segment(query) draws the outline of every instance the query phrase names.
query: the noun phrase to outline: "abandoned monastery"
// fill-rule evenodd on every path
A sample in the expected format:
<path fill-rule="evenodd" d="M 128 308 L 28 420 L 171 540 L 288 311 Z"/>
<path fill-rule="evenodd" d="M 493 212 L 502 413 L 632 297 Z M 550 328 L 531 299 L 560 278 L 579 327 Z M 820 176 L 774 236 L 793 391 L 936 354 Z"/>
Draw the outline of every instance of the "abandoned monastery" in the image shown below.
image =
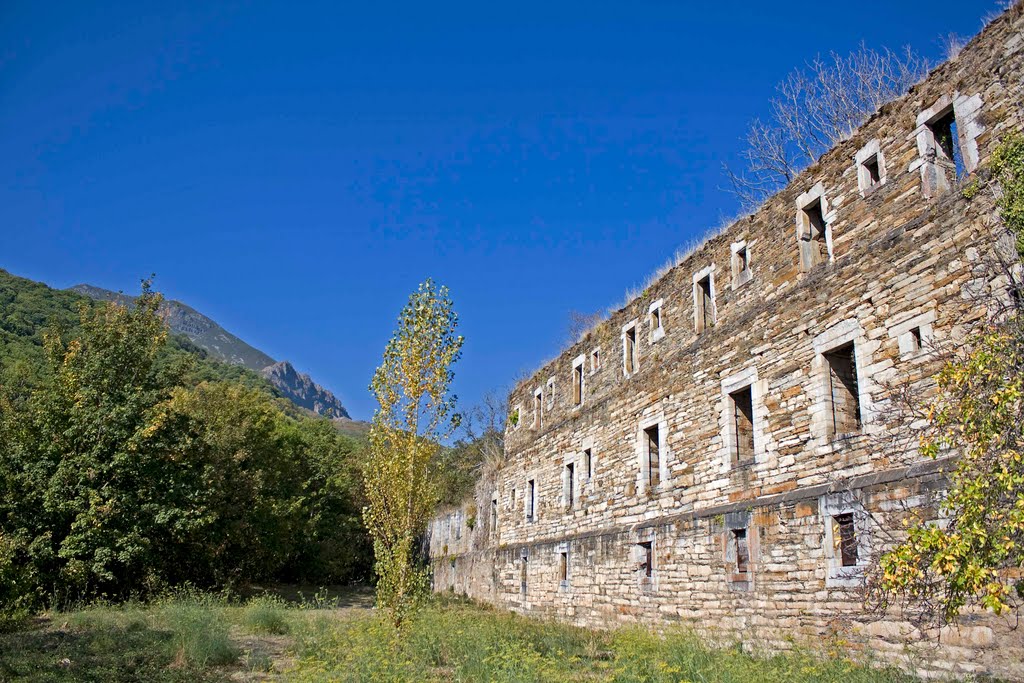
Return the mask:
<path fill-rule="evenodd" d="M 951 456 L 930 459 L 902 436 L 891 387 L 905 383 L 927 398 L 940 363 L 932 349 L 955 345 L 1006 291 L 1006 277 L 992 266 L 999 231 L 987 161 L 998 142 L 1024 125 L 1024 12 L 1019 4 L 988 25 L 957 57 L 943 64 L 902 98 L 890 103 L 757 210 L 708 240 L 629 303 L 511 391 L 505 463 L 478 483 L 475 498 L 438 516 L 429 527 L 434 590 L 451 590 L 519 612 L 601 627 L 632 622 L 690 625 L 709 637 L 777 650 L 835 638 L 926 674 L 985 674 L 1024 680 L 1024 632 L 1010 620 L 981 612 L 967 614 L 960 627 L 925 628 L 896 611 L 878 613 L 864 608 L 864 573 L 884 545 L 885 533 L 913 513 L 941 522 L 939 505 Z"/>

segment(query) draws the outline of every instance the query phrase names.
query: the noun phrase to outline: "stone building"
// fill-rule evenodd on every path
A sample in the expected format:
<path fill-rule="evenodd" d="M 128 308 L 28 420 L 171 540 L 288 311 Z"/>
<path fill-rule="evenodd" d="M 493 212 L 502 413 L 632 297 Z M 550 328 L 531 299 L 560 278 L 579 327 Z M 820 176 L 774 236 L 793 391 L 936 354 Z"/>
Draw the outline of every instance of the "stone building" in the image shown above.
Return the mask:
<path fill-rule="evenodd" d="M 897 615 L 866 612 L 861 595 L 865 568 L 885 541 L 882 532 L 913 511 L 935 519 L 949 459 L 925 459 L 912 444 L 901 444 L 891 411 L 891 385 L 909 381 L 922 396 L 934 390 L 935 347 L 954 344 L 986 313 L 985 298 L 1005 293 L 1006 282 L 985 257 L 996 248 L 993 198 L 985 164 L 999 140 L 1021 126 L 1024 85 L 1024 12 L 1019 5 L 988 25 L 955 59 L 943 64 L 901 99 L 891 102 L 756 211 L 710 238 L 632 301 L 511 392 L 506 464 L 478 484 L 475 499 L 438 516 L 431 525 L 430 549 L 435 591 L 452 590 L 520 612 L 600 627 L 638 621 L 658 625 L 685 622 L 714 637 L 779 649 L 835 637 L 929 673 L 982 673 L 1024 679 L 1024 637 L 1005 620 L 981 613 L 967 615 L 960 629 L 922 630 Z"/>

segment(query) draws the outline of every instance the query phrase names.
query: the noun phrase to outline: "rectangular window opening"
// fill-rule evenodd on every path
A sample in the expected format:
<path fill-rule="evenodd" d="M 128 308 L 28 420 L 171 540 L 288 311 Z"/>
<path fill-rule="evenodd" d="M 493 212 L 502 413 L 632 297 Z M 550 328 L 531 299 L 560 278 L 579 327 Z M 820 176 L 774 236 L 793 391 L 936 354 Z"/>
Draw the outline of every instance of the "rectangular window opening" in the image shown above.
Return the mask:
<path fill-rule="evenodd" d="M 571 510 L 574 506 L 575 498 L 574 499 L 575 487 L 575 467 L 574 463 L 566 463 L 565 468 L 565 484 L 566 488 L 565 493 L 566 508 Z"/>
<path fill-rule="evenodd" d="M 754 418 L 752 396 L 752 387 L 748 386 L 729 395 L 733 408 L 732 413 L 735 441 L 733 447 L 733 464 L 738 465 L 746 464 L 754 461 L 754 427 L 753 422 Z"/>
<path fill-rule="evenodd" d="M 851 343 L 823 355 L 827 363 L 831 406 L 830 435 L 834 437 L 859 431 L 862 423 L 854 344 Z"/>
<path fill-rule="evenodd" d="M 735 252 L 736 258 L 736 269 L 738 274 L 748 270 L 749 266 L 749 256 L 747 247 L 743 246 Z"/>
<path fill-rule="evenodd" d="M 857 542 L 853 513 L 843 513 L 833 517 L 833 539 L 837 553 L 843 567 L 856 566 L 858 562 L 858 553 Z"/>
<path fill-rule="evenodd" d="M 965 173 L 965 166 L 960 149 L 956 118 L 951 106 L 949 111 L 928 125 L 931 131 L 935 141 L 936 157 L 945 161 L 954 169 L 956 178 L 961 178 Z"/>
<path fill-rule="evenodd" d="M 642 558 L 641 561 L 641 569 L 643 570 L 645 578 L 651 578 L 653 575 L 653 565 L 654 561 L 653 550 L 653 541 L 646 541 L 638 544 Z"/>
<path fill-rule="evenodd" d="M 650 328 L 652 339 L 657 331 L 659 331 L 662 327 L 662 320 L 660 308 L 656 308 L 650 311 Z"/>
<path fill-rule="evenodd" d="M 911 341 L 912 351 L 921 351 L 923 344 L 922 332 L 920 327 L 914 327 L 909 332 Z"/>
<path fill-rule="evenodd" d="M 568 551 L 563 551 L 559 553 L 559 576 L 561 582 L 568 582 Z"/>
<path fill-rule="evenodd" d="M 584 377 L 583 364 L 581 363 L 573 367 L 573 397 L 574 405 L 581 405 L 583 400 L 584 390 Z"/>
<path fill-rule="evenodd" d="M 535 480 L 529 480 L 527 485 L 526 516 L 528 521 L 533 521 L 535 517 L 535 499 L 536 491 Z"/>
<path fill-rule="evenodd" d="M 874 154 L 863 162 L 863 166 L 867 174 L 869 188 L 879 183 L 881 179 L 879 160 L 877 154 Z"/>
<path fill-rule="evenodd" d="M 655 425 L 644 430 L 646 444 L 647 462 L 647 480 L 651 488 L 658 486 L 660 482 L 660 440 L 659 427 Z"/>
<path fill-rule="evenodd" d="M 584 473 L 585 477 L 589 480 L 593 475 L 593 466 L 592 449 L 584 449 Z"/>
<path fill-rule="evenodd" d="M 636 327 L 629 327 L 624 334 L 624 368 L 627 375 L 633 374 L 637 369 L 638 365 L 637 358 L 636 335 Z"/>
<path fill-rule="evenodd" d="M 590 368 L 591 372 L 595 372 L 599 369 L 600 365 L 600 353 L 598 349 L 592 351 L 590 358 Z"/>
<path fill-rule="evenodd" d="M 743 574 L 748 573 L 749 567 L 749 554 L 746 529 L 734 529 L 732 532 L 736 563 L 736 573 Z"/>
<path fill-rule="evenodd" d="M 492 532 L 496 532 L 497 528 L 498 520 L 498 496 L 493 496 L 491 503 L 491 513 L 490 517 L 491 527 Z"/>
<path fill-rule="evenodd" d="M 697 281 L 695 291 L 697 310 L 697 331 L 700 332 L 711 327 L 715 324 L 714 306 L 713 299 L 713 288 L 710 274 Z"/>
<path fill-rule="evenodd" d="M 534 418 L 533 420 L 535 429 L 540 429 L 542 422 L 542 392 L 539 388 L 534 396 Z"/>
<path fill-rule="evenodd" d="M 823 212 L 821 198 L 819 197 L 802 209 L 806 220 L 807 228 L 805 239 L 809 243 L 808 261 L 804 266 L 809 267 L 828 260 L 827 241 L 827 226 Z"/>
<path fill-rule="evenodd" d="M 522 555 L 520 565 L 520 585 L 521 594 L 525 596 L 527 592 L 527 572 L 528 558 L 526 555 Z"/>

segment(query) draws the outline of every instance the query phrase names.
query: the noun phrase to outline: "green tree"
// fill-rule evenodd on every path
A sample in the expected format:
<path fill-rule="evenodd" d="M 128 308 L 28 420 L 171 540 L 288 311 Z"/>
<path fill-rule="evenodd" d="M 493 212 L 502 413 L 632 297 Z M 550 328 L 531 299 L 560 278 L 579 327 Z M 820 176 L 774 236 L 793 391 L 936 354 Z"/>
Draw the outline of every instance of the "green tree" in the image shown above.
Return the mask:
<path fill-rule="evenodd" d="M 364 520 L 373 540 L 378 605 L 388 610 L 396 626 L 402 626 L 426 588 L 426 571 L 417 557 L 417 547 L 437 500 L 437 485 L 429 468 L 443 442 L 457 426 L 454 397 L 448 394 L 452 376 L 451 366 L 459 359 L 463 339 L 455 333 L 458 320 L 446 288 L 437 286 L 428 278 L 411 296 L 399 317 L 397 329 L 385 349 L 381 366 L 377 368 L 370 387 L 379 403 L 370 431 L 370 455 L 364 471 L 367 504 L 364 510 Z"/>

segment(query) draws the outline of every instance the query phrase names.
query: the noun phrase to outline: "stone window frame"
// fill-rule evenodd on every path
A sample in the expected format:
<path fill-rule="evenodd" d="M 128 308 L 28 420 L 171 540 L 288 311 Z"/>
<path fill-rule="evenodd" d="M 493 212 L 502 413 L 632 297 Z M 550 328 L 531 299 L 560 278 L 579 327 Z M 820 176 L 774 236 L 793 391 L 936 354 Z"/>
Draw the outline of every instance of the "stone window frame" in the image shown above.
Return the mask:
<path fill-rule="evenodd" d="M 930 310 L 889 327 L 889 339 L 895 339 L 898 345 L 900 360 L 909 360 L 928 353 L 934 340 L 934 323 L 936 319 L 935 310 Z M 916 329 L 917 335 L 913 334 Z"/>
<path fill-rule="evenodd" d="M 561 479 L 561 505 L 563 510 L 567 512 L 574 510 L 579 500 L 581 479 L 579 474 L 578 459 L 574 456 L 566 456 L 562 458 Z M 572 473 L 571 479 L 569 475 L 570 468 Z"/>
<path fill-rule="evenodd" d="M 658 544 L 656 531 L 654 527 L 634 531 L 630 550 L 632 564 L 637 586 L 641 593 L 656 593 L 659 585 L 659 569 L 657 559 Z M 645 544 L 650 544 L 651 552 L 650 576 L 647 576 L 647 561 Z"/>
<path fill-rule="evenodd" d="M 864 584 L 867 569 L 870 564 L 872 549 L 870 530 L 870 517 L 855 493 L 850 490 L 819 497 L 819 516 L 823 525 L 822 540 L 822 551 L 826 566 L 826 587 L 845 588 L 856 588 Z M 857 545 L 857 565 L 843 566 L 841 554 L 836 547 L 833 528 L 833 518 L 843 514 L 852 514 Z"/>
<path fill-rule="evenodd" d="M 639 339 L 636 333 L 639 326 L 639 322 L 636 318 L 622 326 L 621 336 L 622 342 L 622 365 L 624 377 L 628 378 L 638 374 L 640 367 Z M 633 368 L 631 372 L 627 368 L 627 358 L 629 352 L 627 346 L 627 332 L 632 329 L 633 331 L 633 347 L 632 352 Z"/>
<path fill-rule="evenodd" d="M 532 428 L 538 430 L 542 428 L 543 424 L 543 386 L 538 386 L 533 393 L 533 413 Z"/>
<path fill-rule="evenodd" d="M 586 393 L 586 379 L 587 375 L 585 368 L 586 354 L 581 354 L 572 360 L 572 388 L 573 410 L 577 410 L 584 406 Z M 577 389 L 576 384 L 577 378 L 579 382 L 578 393 L 578 402 L 577 399 Z"/>
<path fill-rule="evenodd" d="M 861 148 L 855 155 L 854 159 L 856 167 L 859 191 L 862 197 L 866 197 L 886 184 L 888 177 L 884 154 L 878 139 L 872 139 Z M 876 182 L 872 182 L 866 162 L 872 158 L 876 160 L 879 178 Z"/>
<path fill-rule="evenodd" d="M 799 252 L 800 269 L 805 273 L 821 263 L 832 263 L 834 259 L 833 234 L 832 226 L 836 218 L 836 212 L 834 208 L 830 210 L 826 192 L 823 183 L 819 181 L 806 191 L 798 196 L 796 200 L 796 236 Z M 824 234 L 827 257 L 826 261 L 816 261 L 810 264 L 811 249 L 816 249 L 811 238 L 811 228 L 807 210 L 812 205 L 820 200 L 820 211 L 825 225 Z"/>
<path fill-rule="evenodd" d="M 731 244 L 730 246 L 732 277 L 732 287 L 734 290 L 750 281 L 752 277 L 750 244 L 745 240 L 741 240 Z M 742 251 L 746 256 L 745 263 L 747 268 L 740 270 L 740 264 L 741 262 L 739 256 Z"/>
<path fill-rule="evenodd" d="M 659 412 L 638 420 L 635 441 L 635 455 L 638 468 L 637 479 L 637 492 L 642 493 L 652 494 L 669 489 L 670 484 L 668 463 L 671 456 L 668 437 L 669 429 L 667 420 L 663 412 Z M 646 435 L 645 431 L 654 426 L 658 426 L 659 448 L 659 461 L 658 466 L 659 482 L 653 489 L 650 484 L 648 461 L 649 454 L 647 448 Z"/>
<path fill-rule="evenodd" d="M 692 281 L 694 316 L 694 329 L 699 334 L 705 331 L 704 307 L 700 293 L 701 289 L 699 283 L 708 278 L 711 304 L 710 318 L 712 327 L 718 323 L 717 297 L 717 291 L 715 279 L 716 267 L 714 263 L 692 274 Z"/>
<path fill-rule="evenodd" d="M 721 392 L 719 413 L 720 431 L 722 438 L 721 471 L 725 472 L 744 467 L 752 467 L 765 461 L 767 451 L 765 426 L 767 423 L 768 413 L 763 401 L 766 390 L 765 382 L 760 381 L 757 366 L 752 366 L 736 372 L 721 380 Z M 748 387 L 751 391 L 753 413 L 754 451 L 752 461 L 741 465 L 735 462 L 733 455 L 736 447 L 736 431 L 733 416 L 733 400 L 731 395 Z"/>
<path fill-rule="evenodd" d="M 757 530 L 752 521 L 752 516 L 749 510 L 728 513 L 724 515 L 721 537 L 723 565 L 726 571 L 726 583 L 729 591 L 752 591 L 758 565 L 759 544 Z M 744 530 L 747 549 L 747 572 L 735 572 L 737 561 L 735 535 L 734 531 Z"/>
<path fill-rule="evenodd" d="M 601 368 L 601 349 L 599 346 L 594 348 L 590 351 L 589 358 L 590 375 L 596 374 Z"/>
<path fill-rule="evenodd" d="M 554 550 L 558 583 L 558 592 L 568 592 L 571 588 L 571 582 L 573 573 L 572 568 L 572 554 L 569 541 L 563 541 L 556 544 Z M 565 563 L 564 570 L 564 578 L 560 575 L 562 567 L 561 563 L 564 555 Z"/>
<path fill-rule="evenodd" d="M 821 446 L 834 446 L 857 434 L 869 434 L 877 432 L 878 426 L 874 421 L 875 409 L 872 396 L 875 385 L 867 371 L 872 365 L 873 352 L 879 347 L 881 342 L 869 340 L 857 319 L 851 318 L 834 324 L 813 339 L 812 344 L 814 355 L 812 360 L 809 386 L 811 409 L 811 433 Z M 830 435 L 828 425 L 831 420 L 832 405 L 830 371 L 826 354 L 852 343 L 854 348 L 854 356 L 857 372 L 857 385 L 860 410 L 861 428 L 856 434 Z"/>
<path fill-rule="evenodd" d="M 546 385 L 548 393 L 547 402 L 547 410 L 549 411 L 553 410 L 555 403 L 555 399 L 556 377 L 552 376 L 547 380 Z"/>
<path fill-rule="evenodd" d="M 952 161 L 942 158 L 931 126 L 952 112 L 957 126 L 957 144 L 960 150 L 966 175 L 977 170 L 980 161 L 977 139 L 986 129 L 981 120 L 982 99 L 979 93 L 969 97 L 956 91 L 941 96 L 929 107 L 920 112 L 916 119 L 916 128 L 907 136 L 907 140 L 915 140 L 919 156 L 908 166 L 908 173 L 920 169 L 923 196 L 930 199 L 949 190 L 952 186 L 947 170 Z"/>
<path fill-rule="evenodd" d="M 648 310 L 649 342 L 652 344 L 665 337 L 663 299 L 660 298 L 650 304 Z M 653 320 L 657 313 L 658 327 L 653 327 Z"/>

